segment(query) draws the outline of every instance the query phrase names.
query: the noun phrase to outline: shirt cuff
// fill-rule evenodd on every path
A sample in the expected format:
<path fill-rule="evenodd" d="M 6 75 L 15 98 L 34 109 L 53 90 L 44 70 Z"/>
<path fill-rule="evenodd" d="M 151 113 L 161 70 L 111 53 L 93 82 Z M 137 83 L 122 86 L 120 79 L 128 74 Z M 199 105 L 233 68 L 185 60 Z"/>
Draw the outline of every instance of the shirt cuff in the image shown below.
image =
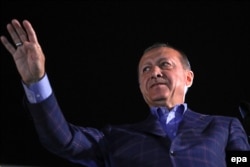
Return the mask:
<path fill-rule="evenodd" d="M 42 79 L 37 82 L 30 85 L 26 85 L 26 84 L 22 82 L 22 84 L 24 88 L 25 93 L 29 102 L 32 103 L 37 103 L 41 102 L 46 99 L 52 94 L 52 90 L 47 74 L 45 74 L 45 75 Z"/>

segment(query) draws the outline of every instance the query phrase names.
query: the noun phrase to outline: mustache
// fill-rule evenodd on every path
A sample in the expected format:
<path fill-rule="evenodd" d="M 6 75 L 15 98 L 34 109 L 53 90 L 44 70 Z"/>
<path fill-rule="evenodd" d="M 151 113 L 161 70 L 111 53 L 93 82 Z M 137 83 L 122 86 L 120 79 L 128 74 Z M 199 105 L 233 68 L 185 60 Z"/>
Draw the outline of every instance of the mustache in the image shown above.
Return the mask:
<path fill-rule="evenodd" d="M 162 78 L 158 78 L 150 79 L 148 82 L 148 87 L 151 88 L 155 86 L 156 85 L 161 85 L 162 84 L 166 85 L 170 82 L 168 82 L 168 79 L 164 78 L 160 77 Z"/>

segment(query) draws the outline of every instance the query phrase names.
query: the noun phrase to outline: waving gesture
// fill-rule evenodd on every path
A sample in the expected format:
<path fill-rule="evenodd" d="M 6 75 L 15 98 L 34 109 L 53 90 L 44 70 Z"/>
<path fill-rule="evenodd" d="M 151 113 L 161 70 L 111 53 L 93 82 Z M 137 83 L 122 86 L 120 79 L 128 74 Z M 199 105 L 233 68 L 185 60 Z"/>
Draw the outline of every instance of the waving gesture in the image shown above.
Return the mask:
<path fill-rule="evenodd" d="M 24 83 L 29 84 L 30 84 L 37 81 L 43 77 L 45 73 L 45 57 L 37 39 L 36 34 L 32 26 L 29 21 L 25 20 L 21 24 L 18 20 L 14 19 L 10 22 L 12 23 L 7 24 L 7 29 L 12 39 L 15 44 L 15 47 L 4 35 L 0 38 L 2 43 L 12 56 L 15 62 L 18 71 Z"/>

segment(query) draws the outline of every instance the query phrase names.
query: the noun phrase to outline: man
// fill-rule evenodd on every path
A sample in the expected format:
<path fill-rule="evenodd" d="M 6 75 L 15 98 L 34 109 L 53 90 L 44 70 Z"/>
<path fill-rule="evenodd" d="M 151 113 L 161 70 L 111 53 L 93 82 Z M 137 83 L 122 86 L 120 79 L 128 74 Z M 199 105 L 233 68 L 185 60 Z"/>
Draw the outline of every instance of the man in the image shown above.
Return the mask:
<path fill-rule="evenodd" d="M 225 158 L 227 150 L 245 151 L 250 149 L 246 134 L 240 122 L 236 118 L 221 116 L 212 116 L 200 114 L 190 110 L 185 102 L 185 95 L 188 89 L 192 84 L 194 76 L 189 63 L 188 59 L 184 53 L 177 49 L 165 44 L 158 44 L 146 49 L 139 63 L 138 72 L 141 93 L 149 107 L 150 111 L 148 118 L 144 121 L 131 125 L 107 126 L 100 130 L 95 128 L 79 127 L 71 124 L 66 121 L 61 111 L 51 87 L 45 69 L 45 57 L 40 46 L 35 33 L 31 25 L 27 20 L 23 21 L 22 26 L 18 21 L 14 19 L 7 26 L 8 31 L 16 47 L 9 42 L 6 37 L 1 36 L 1 41 L 6 48 L 12 55 L 22 79 L 23 86 L 27 96 L 27 104 L 34 121 L 41 143 L 49 150 L 57 155 L 65 158 L 74 163 L 92 167 L 99 166 L 130 167 L 161 167 L 165 166 L 190 167 L 226 167 L 226 162 Z"/>

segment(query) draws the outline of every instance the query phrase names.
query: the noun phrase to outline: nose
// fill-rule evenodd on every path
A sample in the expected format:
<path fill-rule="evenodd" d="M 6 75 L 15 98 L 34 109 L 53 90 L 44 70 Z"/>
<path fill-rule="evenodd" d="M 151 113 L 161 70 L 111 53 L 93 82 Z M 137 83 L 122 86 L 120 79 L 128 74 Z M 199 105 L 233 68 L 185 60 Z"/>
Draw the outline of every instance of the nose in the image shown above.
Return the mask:
<path fill-rule="evenodd" d="M 154 79 L 159 78 L 163 76 L 161 70 L 158 66 L 155 66 L 152 71 L 151 78 L 152 79 Z"/>

